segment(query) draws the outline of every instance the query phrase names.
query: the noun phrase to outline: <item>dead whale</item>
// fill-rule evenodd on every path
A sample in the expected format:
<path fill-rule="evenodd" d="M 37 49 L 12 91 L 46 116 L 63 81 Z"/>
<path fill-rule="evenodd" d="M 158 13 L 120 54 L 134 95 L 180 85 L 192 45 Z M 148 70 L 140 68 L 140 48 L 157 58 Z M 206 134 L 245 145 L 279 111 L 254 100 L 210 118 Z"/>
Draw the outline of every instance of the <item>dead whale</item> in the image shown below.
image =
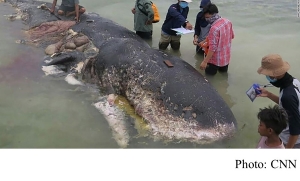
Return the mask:
<path fill-rule="evenodd" d="M 95 13 L 82 14 L 80 22 L 76 24 L 70 18 L 51 15 L 47 10 L 40 8 L 43 3 L 49 7 L 50 3 L 30 0 L 6 0 L 15 7 L 22 20 L 28 25 L 27 36 L 23 43 L 37 46 L 45 49 L 45 53 L 49 55 L 42 69 L 53 68 L 50 70 L 66 74 L 66 78 L 76 84 L 84 86 L 84 82 L 98 85 L 101 92 L 107 95 L 119 95 L 125 97 L 133 107 L 135 111 L 148 125 L 150 136 L 156 140 L 173 141 L 184 141 L 202 144 L 215 142 L 233 136 L 236 130 L 237 122 L 232 112 L 226 103 L 211 84 L 193 67 L 180 58 L 152 48 L 133 32 Z M 122 123 L 117 121 L 122 119 L 118 116 L 111 117 L 111 111 L 105 112 L 111 105 L 106 102 L 102 104 L 95 103 L 95 107 L 100 108 L 107 119 L 111 119 L 112 126 L 123 148 L 127 146 L 129 137 Z M 166 59 L 173 66 L 166 65 Z M 81 79 L 79 83 L 73 80 Z"/>

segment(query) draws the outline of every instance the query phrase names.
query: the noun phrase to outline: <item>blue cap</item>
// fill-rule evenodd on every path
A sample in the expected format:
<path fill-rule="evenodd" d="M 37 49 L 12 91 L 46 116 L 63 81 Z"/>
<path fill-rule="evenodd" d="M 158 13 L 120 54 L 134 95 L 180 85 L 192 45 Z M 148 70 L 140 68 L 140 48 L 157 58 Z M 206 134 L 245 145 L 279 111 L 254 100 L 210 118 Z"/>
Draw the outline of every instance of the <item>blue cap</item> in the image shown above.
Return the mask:
<path fill-rule="evenodd" d="M 210 3 L 212 2 L 209 0 L 201 0 L 200 3 L 200 7 L 204 8 L 204 7 Z"/>

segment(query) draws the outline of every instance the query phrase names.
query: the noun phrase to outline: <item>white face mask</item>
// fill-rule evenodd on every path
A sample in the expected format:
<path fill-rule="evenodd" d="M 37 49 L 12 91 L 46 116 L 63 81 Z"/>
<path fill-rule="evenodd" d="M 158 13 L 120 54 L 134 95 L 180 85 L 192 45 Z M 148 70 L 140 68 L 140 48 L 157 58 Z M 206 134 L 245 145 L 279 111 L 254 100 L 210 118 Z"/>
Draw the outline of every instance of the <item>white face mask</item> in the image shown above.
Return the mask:
<path fill-rule="evenodd" d="M 209 18 L 205 18 L 206 21 L 211 24 L 213 23 L 213 18 L 211 17 Z"/>

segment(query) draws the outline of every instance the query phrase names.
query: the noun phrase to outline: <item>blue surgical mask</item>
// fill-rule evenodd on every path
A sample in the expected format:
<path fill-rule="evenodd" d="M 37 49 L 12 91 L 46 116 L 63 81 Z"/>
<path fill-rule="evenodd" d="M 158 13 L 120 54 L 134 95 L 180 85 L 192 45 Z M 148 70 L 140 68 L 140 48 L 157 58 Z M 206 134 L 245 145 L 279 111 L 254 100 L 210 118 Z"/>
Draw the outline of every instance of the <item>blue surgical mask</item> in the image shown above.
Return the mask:
<path fill-rule="evenodd" d="M 273 78 L 269 78 L 271 77 L 266 75 L 267 80 L 272 83 L 276 82 L 278 80 L 276 78 L 272 79 Z"/>
<path fill-rule="evenodd" d="M 180 7 L 184 9 L 184 8 L 188 7 L 188 3 L 186 2 L 180 1 L 182 2 L 179 2 Z"/>

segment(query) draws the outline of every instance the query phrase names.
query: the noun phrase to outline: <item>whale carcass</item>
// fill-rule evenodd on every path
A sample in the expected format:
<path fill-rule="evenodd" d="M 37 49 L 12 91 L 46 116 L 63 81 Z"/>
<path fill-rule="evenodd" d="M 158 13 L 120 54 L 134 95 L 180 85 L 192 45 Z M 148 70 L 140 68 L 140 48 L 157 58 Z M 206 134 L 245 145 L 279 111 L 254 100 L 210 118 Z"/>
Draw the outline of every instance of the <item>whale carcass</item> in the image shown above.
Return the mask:
<path fill-rule="evenodd" d="M 50 7 L 50 3 L 30 0 L 6 0 L 14 6 L 24 22 L 28 25 L 27 38 L 19 42 L 44 48 L 48 57 L 45 61 L 44 70 L 50 67 L 58 72 L 68 74 L 65 79 L 72 80 L 73 84 L 83 85 L 87 83 L 98 85 L 100 91 L 106 95 L 119 95 L 125 97 L 133 107 L 135 111 L 148 125 L 151 138 L 167 141 L 184 141 L 202 144 L 215 142 L 233 136 L 237 125 L 235 117 L 226 103 L 211 84 L 192 66 L 180 58 L 152 48 L 133 32 L 108 19 L 102 17 L 95 13 L 82 14 L 80 23 L 75 23 L 72 18 L 53 15 L 44 7 Z M 123 125 L 118 139 L 123 140 L 122 147 L 126 147 L 129 138 Z M 95 104 L 96 107 L 106 110 L 113 104 Z M 81 82 L 77 83 L 73 78 L 80 78 Z M 107 113 L 106 118 L 110 119 L 111 113 Z M 119 127 L 115 126 L 114 132 L 118 132 Z M 170 62 L 172 66 L 167 66 L 166 61 Z M 113 121 L 121 119 L 118 115 Z M 118 124 L 112 121 L 113 125 Z"/>

